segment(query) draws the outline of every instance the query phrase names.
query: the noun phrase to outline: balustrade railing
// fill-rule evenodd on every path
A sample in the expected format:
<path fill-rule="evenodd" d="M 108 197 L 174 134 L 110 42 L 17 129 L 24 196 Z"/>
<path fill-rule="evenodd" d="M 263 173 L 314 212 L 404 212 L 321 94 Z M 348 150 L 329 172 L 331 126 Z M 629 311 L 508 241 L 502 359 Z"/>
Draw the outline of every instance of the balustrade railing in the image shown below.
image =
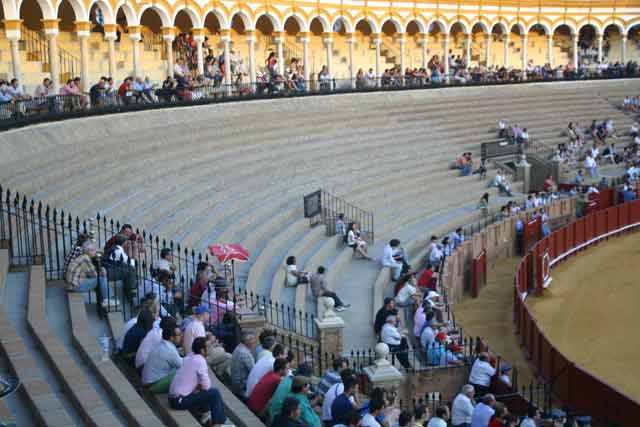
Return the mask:
<path fill-rule="evenodd" d="M 50 71 L 49 45 L 47 39 L 41 32 L 30 29 L 23 25 L 21 26 L 21 37 L 24 44 L 28 60 L 41 62 L 43 67 L 43 71 Z M 58 58 L 60 70 L 59 82 L 63 84 L 80 74 L 80 63 L 79 58 L 62 47 L 58 46 Z"/>

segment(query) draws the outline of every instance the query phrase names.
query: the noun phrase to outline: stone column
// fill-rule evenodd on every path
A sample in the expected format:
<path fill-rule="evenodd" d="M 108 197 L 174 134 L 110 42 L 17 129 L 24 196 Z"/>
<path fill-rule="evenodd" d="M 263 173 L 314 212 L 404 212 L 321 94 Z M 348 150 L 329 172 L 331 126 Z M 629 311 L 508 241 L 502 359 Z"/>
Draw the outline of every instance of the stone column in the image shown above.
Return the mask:
<path fill-rule="evenodd" d="M 140 45 L 141 35 L 139 26 L 129 26 L 129 37 L 132 43 L 133 51 L 133 78 L 142 77 L 143 72 L 141 68 L 140 59 Z"/>
<path fill-rule="evenodd" d="M 603 34 L 597 34 L 598 50 L 598 62 L 602 62 L 603 60 Z"/>
<path fill-rule="evenodd" d="M 523 35 L 522 38 L 522 66 L 521 64 L 522 70 L 522 79 L 525 80 L 527 79 L 526 68 L 527 70 L 527 49 L 528 39 L 526 35 Z"/>
<path fill-rule="evenodd" d="M 338 317 L 334 311 L 334 301 L 330 298 L 321 298 L 324 305 L 324 310 L 322 314 L 322 318 L 316 318 L 315 322 L 319 333 L 319 340 L 322 353 L 341 355 L 344 351 L 343 332 L 345 324 L 342 318 Z"/>
<path fill-rule="evenodd" d="M 503 61 L 504 67 L 508 69 L 509 67 L 509 45 L 510 41 L 509 37 L 506 33 L 503 37 L 504 47 L 504 51 L 503 56 L 504 54 Z"/>
<path fill-rule="evenodd" d="M 221 40 L 224 45 L 224 83 L 226 86 L 226 90 L 227 94 L 231 94 L 231 87 L 232 83 L 231 76 L 230 53 L 230 46 L 231 38 L 229 29 L 224 29 L 220 31 L 221 35 Z"/>
<path fill-rule="evenodd" d="M 193 38 L 196 43 L 197 71 L 197 75 L 204 75 L 204 59 L 203 44 L 205 37 L 204 32 L 204 28 L 193 28 L 192 30 Z M 225 55 L 225 64 L 227 61 L 228 56 Z"/>
<path fill-rule="evenodd" d="M 305 82 L 305 86 L 307 91 L 311 89 L 310 74 L 310 69 L 309 48 L 309 44 L 310 40 L 308 32 L 302 32 L 300 40 L 303 46 L 303 71 L 304 75 L 303 75 Z"/>
<path fill-rule="evenodd" d="M 326 31 L 323 35 L 323 43 L 325 47 L 326 59 L 326 64 L 329 75 L 332 79 L 333 76 L 332 59 L 332 44 L 333 42 L 332 37 L 332 33 Z"/>
<path fill-rule="evenodd" d="M 471 34 L 465 34 L 465 59 L 466 67 L 468 68 L 470 67 L 471 57 L 471 45 L 472 43 L 471 38 Z"/>
<path fill-rule="evenodd" d="M 421 49 L 422 68 L 426 69 L 428 65 L 428 55 L 427 51 L 428 47 L 428 33 L 420 33 L 420 37 L 419 42 Z"/>
<path fill-rule="evenodd" d="M 368 377 L 372 387 L 381 387 L 387 391 L 395 391 L 404 380 L 404 375 L 387 360 L 390 351 L 388 345 L 384 343 L 378 343 L 375 347 L 376 358 L 373 366 L 365 367 L 364 372 Z"/>
<path fill-rule="evenodd" d="M 547 37 L 547 62 L 553 67 L 554 60 L 553 55 L 553 34 L 548 34 Z"/>
<path fill-rule="evenodd" d="M 380 86 L 380 81 L 381 75 L 380 71 L 381 67 L 380 65 L 381 59 L 381 41 L 379 33 L 371 33 L 372 42 L 375 46 L 375 68 L 376 82 L 376 86 Z"/>
<path fill-rule="evenodd" d="M 526 195 L 531 189 L 531 165 L 527 162 L 525 154 L 523 154 L 520 161 L 516 165 L 516 176 L 517 180 L 523 182 L 523 191 Z"/>
<path fill-rule="evenodd" d="M 578 42 L 579 34 L 576 33 L 572 35 L 573 40 L 573 48 L 572 53 L 573 57 L 572 61 L 575 68 L 576 73 L 577 72 L 579 67 L 578 46 Z"/>
<path fill-rule="evenodd" d="M 274 40 L 276 44 L 277 48 L 277 54 L 278 66 L 277 70 L 279 75 L 284 75 L 284 55 L 283 50 L 284 40 L 284 36 L 283 32 L 274 32 Z"/>
<path fill-rule="evenodd" d="M 348 33 L 347 36 L 348 51 L 349 55 L 348 57 L 349 63 L 349 76 L 352 88 L 356 88 L 356 83 L 355 78 L 356 74 L 354 60 L 354 55 L 355 57 L 354 50 L 355 39 L 353 33 Z"/>
<path fill-rule="evenodd" d="M 485 36 L 485 42 L 486 46 L 485 55 L 485 60 L 486 68 L 489 68 L 491 65 L 491 54 L 490 50 L 491 44 L 491 34 Z"/>
<path fill-rule="evenodd" d="M 249 75 L 252 91 L 255 91 L 256 75 L 255 50 L 255 30 L 245 30 L 246 37 L 246 41 L 248 45 L 248 51 L 249 57 L 248 59 Z"/>
<path fill-rule="evenodd" d="M 449 64 L 449 34 L 443 34 L 444 38 L 443 39 L 443 47 L 444 55 L 443 53 L 444 65 L 444 80 L 445 82 L 449 82 L 449 71 L 450 73 Z"/>
<path fill-rule="evenodd" d="M 89 73 L 89 56 L 88 41 L 90 34 L 90 22 L 75 22 L 75 28 L 79 41 L 80 45 L 81 67 L 81 90 L 84 92 L 89 92 L 91 84 Z"/>
<path fill-rule="evenodd" d="M 10 40 L 12 68 L 13 77 L 19 80 L 20 84 L 23 84 L 22 80 L 21 61 L 19 47 L 19 42 L 21 38 L 21 28 L 22 20 L 3 20 L 6 37 Z"/>
<path fill-rule="evenodd" d="M 117 26 L 114 24 L 104 24 L 104 37 L 108 44 L 108 69 L 109 77 L 113 78 L 115 84 L 116 78 L 116 60 L 115 45 L 115 41 L 117 37 L 116 30 Z"/>
<path fill-rule="evenodd" d="M 626 33 L 621 35 L 621 59 L 623 64 L 626 64 L 627 60 L 627 35 Z"/>
<path fill-rule="evenodd" d="M 401 85 L 404 86 L 405 82 L 404 78 L 406 65 L 405 58 L 405 52 L 406 40 L 404 36 L 404 34 L 402 34 L 398 36 L 399 49 L 400 53 L 400 63 L 401 81 Z"/>
<path fill-rule="evenodd" d="M 174 76 L 174 65 L 173 47 L 173 43 L 175 36 L 175 31 L 173 27 L 162 27 L 161 32 L 162 30 L 163 39 L 165 44 L 164 48 L 165 48 L 167 68 L 167 76 Z"/>
<path fill-rule="evenodd" d="M 48 43 L 49 55 L 48 62 L 49 60 L 50 76 L 52 81 L 54 93 L 59 93 L 60 85 L 60 68 L 59 55 L 57 43 L 58 29 L 58 19 L 51 19 L 49 20 L 42 20 L 44 32 Z"/>

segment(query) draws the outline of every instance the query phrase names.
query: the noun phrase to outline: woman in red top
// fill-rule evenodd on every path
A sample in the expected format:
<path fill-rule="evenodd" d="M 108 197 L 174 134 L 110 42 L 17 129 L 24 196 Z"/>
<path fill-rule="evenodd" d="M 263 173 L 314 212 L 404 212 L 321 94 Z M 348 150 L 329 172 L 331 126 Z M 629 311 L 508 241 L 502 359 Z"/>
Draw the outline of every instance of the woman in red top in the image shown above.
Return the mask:
<path fill-rule="evenodd" d="M 490 419 L 488 427 L 504 427 L 504 420 L 508 413 L 506 406 L 502 402 L 497 402 L 494 408 L 495 412 L 491 419 Z"/>

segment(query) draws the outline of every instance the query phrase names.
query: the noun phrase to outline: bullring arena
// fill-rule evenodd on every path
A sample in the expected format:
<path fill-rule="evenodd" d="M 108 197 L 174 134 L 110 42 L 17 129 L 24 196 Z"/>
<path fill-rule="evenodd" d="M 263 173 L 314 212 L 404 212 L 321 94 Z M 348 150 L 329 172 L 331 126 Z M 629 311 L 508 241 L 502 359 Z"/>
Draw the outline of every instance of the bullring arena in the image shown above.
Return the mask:
<path fill-rule="evenodd" d="M 327 3 L 139 2 L 2 1 L 0 48 L 0 339 L 0 426 L 360 426 L 402 426 L 634 426 L 640 407 L 633 322 L 638 235 L 640 155 L 637 5 L 540 3 L 533 6 L 499 1 L 471 6 L 464 4 Z"/>

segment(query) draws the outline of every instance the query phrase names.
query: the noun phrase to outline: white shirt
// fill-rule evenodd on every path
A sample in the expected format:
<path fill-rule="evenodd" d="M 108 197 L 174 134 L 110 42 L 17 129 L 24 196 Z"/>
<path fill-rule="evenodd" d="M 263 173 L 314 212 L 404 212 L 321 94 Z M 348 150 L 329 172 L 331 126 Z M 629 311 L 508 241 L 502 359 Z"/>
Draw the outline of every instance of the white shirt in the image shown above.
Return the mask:
<path fill-rule="evenodd" d="M 271 353 L 259 359 L 251 370 L 247 379 L 246 390 L 246 397 L 250 396 L 257 383 L 261 380 L 264 375 L 273 370 L 273 366 L 275 359 Z"/>
<path fill-rule="evenodd" d="M 386 244 L 383 251 L 382 264 L 385 267 L 393 267 L 397 268 L 402 266 L 403 265 L 394 260 L 393 256 L 394 250 L 391 246 L 392 245 Z"/>
<path fill-rule="evenodd" d="M 410 284 L 411 283 L 406 283 L 400 290 L 395 298 L 396 302 L 401 305 L 405 305 L 411 298 L 413 296 L 417 293 L 417 288 Z"/>
<path fill-rule="evenodd" d="M 504 374 L 500 376 L 500 380 L 507 385 L 511 387 L 512 386 L 510 377 L 506 374 Z"/>
<path fill-rule="evenodd" d="M 503 178 L 501 174 L 499 173 L 495 175 L 494 182 L 496 186 L 502 184 L 503 180 Z"/>
<path fill-rule="evenodd" d="M 356 244 L 356 238 L 355 234 L 353 230 L 349 230 L 347 234 L 347 244 L 350 246 L 352 246 Z"/>
<path fill-rule="evenodd" d="M 121 245 L 116 245 L 111 255 L 111 260 L 116 261 L 121 261 L 126 264 L 131 264 L 129 265 L 135 266 L 135 262 L 133 259 L 129 260 L 128 256 L 124 250 Z"/>
<path fill-rule="evenodd" d="M 596 163 L 592 156 L 587 155 L 584 162 L 584 166 L 587 168 L 592 168 L 596 166 Z"/>
<path fill-rule="evenodd" d="M 459 393 L 454 400 L 452 404 L 451 419 L 452 425 L 459 425 L 465 423 L 471 423 L 471 419 L 474 408 L 473 404 L 470 398 L 463 393 Z"/>
<path fill-rule="evenodd" d="M 474 409 L 471 422 L 471 427 L 488 427 L 489 422 L 491 418 L 495 412 L 495 410 L 489 406 L 483 403 L 479 403 Z"/>
<path fill-rule="evenodd" d="M 434 340 L 435 342 L 435 332 L 432 327 L 425 327 L 420 336 L 420 341 L 422 348 L 426 351 L 428 347 L 432 347 Z"/>
<path fill-rule="evenodd" d="M 532 419 L 528 417 L 527 417 L 523 419 L 520 425 L 520 427 L 536 427 L 535 421 Z"/>
<path fill-rule="evenodd" d="M 437 417 L 432 417 L 434 418 L 431 418 L 427 425 L 427 427 L 447 427 L 447 425 L 446 421 L 442 419 Z"/>
<path fill-rule="evenodd" d="M 362 422 L 361 426 L 364 427 L 381 427 L 381 424 L 376 421 L 374 416 L 370 413 L 368 413 L 362 418 Z"/>
<path fill-rule="evenodd" d="M 400 333 L 397 328 L 389 323 L 385 323 L 381 331 L 381 338 L 383 342 L 389 345 L 399 345 L 401 341 L 402 337 Z"/>
<path fill-rule="evenodd" d="M 192 345 L 195 338 L 202 337 L 206 337 L 206 331 L 203 322 L 194 318 L 186 327 L 184 331 L 183 340 L 183 348 L 186 355 L 192 352 Z"/>
<path fill-rule="evenodd" d="M 142 341 L 136 353 L 135 360 L 135 364 L 136 368 L 140 368 L 144 365 L 151 350 L 156 344 L 162 341 L 162 331 L 158 326 L 151 329 L 146 335 Z"/>
<path fill-rule="evenodd" d="M 292 286 L 296 286 L 298 281 L 298 280 L 297 276 L 292 272 L 297 272 L 297 267 L 294 263 L 293 265 L 288 265 L 286 266 L 287 276 L 287 285 Z"/>
<path fill-rule="evenodd" d="M 157 264 L 157 268 L 160 270 L 165 270 L 171 272 L 171 267 L 172 265 L 168 260 L 164 259 L 160 259 Z"/>
<path fill-rule="evenodd" d="M 123 346 L 123 344 L 124 338 L 127 333 L 137 322 L 137 316 L 134 316 L 126 322 L 123 328 L 123 332 L 121 336 L 117 339 L 116 344 L 117 349 L 121 350 Z"/>
<path fill-rule="evenodd" d="M 322 408 L 322 412 L 321 417 L 323 421 L 331 421 L 332 419 L 331 407 L 336 397 L 340 396 L 344 391 L 344 387 L 343 383 L 339 382 L 340 383 L 333 384 L 328 390 L 324 397 Z"/>
<path fill-rule="evenodd" d="M 491 380 L 491 378 L 495 375 L 496 371 L 489 363 L 481 360 L 477 358 L 472 367 L 471 372 L 469 376 L 469 383 L 482 386 L 489 387 Z"/>

